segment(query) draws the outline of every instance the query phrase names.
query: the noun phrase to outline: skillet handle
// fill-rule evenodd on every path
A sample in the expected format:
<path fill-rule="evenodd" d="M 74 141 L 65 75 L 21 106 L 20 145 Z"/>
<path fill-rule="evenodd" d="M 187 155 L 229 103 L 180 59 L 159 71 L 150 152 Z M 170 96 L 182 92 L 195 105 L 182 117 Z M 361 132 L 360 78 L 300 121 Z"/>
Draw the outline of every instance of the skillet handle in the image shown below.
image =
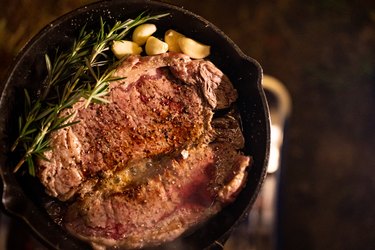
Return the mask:
<path fill-rule="evenodd" d="M 280 167 L 285 128 L 286 123 L 291 113 L 292 107 L 291 97 L 287 89 L 283 83 L 277 79 L 268 75 L 264 75 L 262 81 L 262 86 L 265 92 L 270 112 L 271 143 L 269 160 L 267 170 L 267 175 L 261 191 L 258 196 L 250 213 L 246 225 L 234 232 L 224 247 L 224 250 L 233 250 L 241 248 L 252 249 L 277 249 L 277 243 L 278 239 L 277 230 L 278 224 L 277 213 L 278 193 L 280 177 Z"/>
<path fill-rule="evenodd" d="M 291 113 L 292 107 L 291 97 L 287 89 L 283 83 L 274 77 L 267 75 L 263 75 L 262 85 L 265 91 L 270 112 L 271 143 L 270 148 L 270 155 L 267 170 L 267 175 L 262 189 L 255 204 L 256 209 L 250 211 L 248 229 L 255 243 L 255 249 L 262 249 L 266 246 L 269 246 L 264 249 L 277 249 L 278 233 L 278 207 L 280 175 L 281 159 L 282 156 L 285 128 L 286 123 Z M 261 239 L 266 239 L 267 240 L 262 242 Z"/>
<path fill-rule="evenodd" d="M 268 165 L 268 174 L 273 173 L 277 171 L 279 167 L 280 163 L 281 150 L 283 142 L 285 129 L 285 124 L 289 117 L 291 113 L 292 107 L 291 98 L 289 93 L 287 89 L 283 83 L 274 77 L 267 75 L 263 75 L 262 85 L 265 91 L 270 111 L 271 122 L 270 126 L 271 128 L 271 142 L 270 157 Z"/>

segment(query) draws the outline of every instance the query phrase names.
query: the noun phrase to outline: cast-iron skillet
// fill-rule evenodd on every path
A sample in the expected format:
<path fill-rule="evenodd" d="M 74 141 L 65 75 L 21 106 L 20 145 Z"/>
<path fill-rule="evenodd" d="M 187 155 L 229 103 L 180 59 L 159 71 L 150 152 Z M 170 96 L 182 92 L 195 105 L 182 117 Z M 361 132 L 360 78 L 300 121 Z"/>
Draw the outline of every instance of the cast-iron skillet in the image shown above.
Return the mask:
<path fill-rule="evenodd" d="M 243 54 L 239 48 L 221 31 L 203 18 L 184 9 L 163 3 L 143 0 L 129 0 L 127 1 L 107 1 L 95 3 L 75 10 L 61 17 L 47 26 L 34 37 L 19 54 L 15 61 L 3 86 L 0 102 L 0 139 L 1 143 L 0 170 L 3 182 L 3 191 L 2 200 L 3 206 L 7 212 L 23 220 L 40 239 L 50 248 L 63 249 L 88 249 L 89 245 L 76 239 L 68 234 L 65 230 L 51 219 L 45 208 L 51 200 L 44 192 L 37 179 L 21 173 L 13 174 L 12 170 L 16 162 L 9 152 L 10 145 L 14 139 L 17 128 L 17 118 L 23 104 L 23 88 L 38 88 L 46 76 L 44 57 L 45 53 L 52 55 L 57 47 L 61 49 L 69 48 L 83 25 L 86 24 L 88 29 L 98 29 L 99 20 L 101 16 L 107 23 L 112 23 L 116 20 L 124 20 L 138 16 L 142 12 L 147 11 L 151 14 L 170 13 L 171 15 L 155 22 L 158 28 L 157 35 L 162 36 L 167 29 L 172 28 L 203 43 L 210 44 L 212 52 L 209 57 L 231 80 L 239 92 L 238 108 L 241 116 L 246 143 L 244 153 L 253 157 L 253 162 L 249 171 L 248 180 L 244 189 L 233 204 L 229 205 L 220 213 L 193 233 L 179 240 L 162 246 L 169 249 L 210 249 L 219 248 L 226 240 L 232 228 L 243 218 L 247 215 L 258 193 L 265 176 L 269 150 L 270 133 L 268 108 L 261 85 L 262 70 L 259 64 L 253 59 Z"/>

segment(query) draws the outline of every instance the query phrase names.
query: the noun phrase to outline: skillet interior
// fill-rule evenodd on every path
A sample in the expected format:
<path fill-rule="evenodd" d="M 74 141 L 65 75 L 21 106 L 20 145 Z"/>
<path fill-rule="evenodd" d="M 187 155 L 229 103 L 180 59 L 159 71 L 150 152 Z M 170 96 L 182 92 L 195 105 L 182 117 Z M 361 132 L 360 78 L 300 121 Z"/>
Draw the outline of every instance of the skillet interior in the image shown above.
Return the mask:
<path fill-rule="evenodd" d="M 22 107 L 22 89 L 27 86 L 27 88 L 38 88 L 45 77 L 44 53 L 53 54 L 56 47 L 69 48 L 84 23 L 86 23 L 88 29 L 97 29 L 100 16 L 108 23 L 129 18 L 133 18 L 143 11 L 151 11 L 150 14 L 168 13 L 172 14 L 156 22 L 158 29 L 158 34 L 163 34 L 166 29 L 172 28 L 204 43 L 212 45 L 212 53 L 209 58 L 229 77 L 239 92 L 238 106 L 241 116 L 246 143 L 244 153 L 253 156 L 254 162 L 249 170 L 248 183 L 235 202 L 227 207 L 219 214 L 192 234 L 169 244 L 168 247 L 188 249 L 218 248 L 227 238 L 232 227 L 247 215 L 256 197 L 265 176 L 268 159 L 270 134 L 268 109 L 262 89 L 260 85 L 262 73 L 260 65 L 254 60 L 244 55 L 234 43 L 224 34 L 214 26 L 202 18 L 186 10 L 170 5 L 158 2 L 148 1 L 105 1 L 92 4 L 74 11 L 63 16 L 47 26 L 30 41 L 17 57 L 5 83 L 0 102 L 0 138 L 1 142 L 0 169 L 4 184 L 2 202 L 6 211 L 18 217 L 22 218 L 47 246 L 52 248 L 71 249 L 80 249 L 89 248 L 86 244 L 73 238 L 51 219 L 45 209 L 45 204 L 51 201 L 37 180 L 25 174 L 12 175 L 12 168 L 16 162 L 9 153 L 10 143 L 15 139 L 17 115 Z"/>

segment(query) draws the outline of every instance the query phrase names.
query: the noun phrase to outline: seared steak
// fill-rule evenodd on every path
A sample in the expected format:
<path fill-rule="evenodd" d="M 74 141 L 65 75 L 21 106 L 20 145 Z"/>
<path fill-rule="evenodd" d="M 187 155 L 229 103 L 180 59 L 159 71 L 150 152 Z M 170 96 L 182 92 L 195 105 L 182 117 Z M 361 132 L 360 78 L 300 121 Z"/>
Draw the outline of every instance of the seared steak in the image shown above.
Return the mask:
<path fill-rule="evenodd" d="M 205 221 L 219 211 L 226 204 L 234 199 L 246 180 L 246 169 L 251 159 L 240 152 L 244 142 L 238 121 L 231 115 L 213 118 L 215 110 L 229 107 L 237 99 L 237 94 L 228 78 L 210 62 L 205 60 L 192 60 L 185 55 L 174 53 L 168 53 L 149 57 L 129 56 L 117 70 L 116 74 L 124 79 L 110 84 L 109 105 L 92 104 L 87 108 L 83 108 L 81 101 L 66 112 L 75 112 L 74 119 L 81 120 L 77 124 L 55 132 L 51 137 L 52 149 L 45 154 L 49 161 L 40 160 L 39 164 L 38 175 L 50 195 L 70 204 L 64 219 L 64 225 L 72 234 L 97 246 L 120 246 L 128 248 L 138 248 L 155 245 L 175 239 L 189 229 Z"/>

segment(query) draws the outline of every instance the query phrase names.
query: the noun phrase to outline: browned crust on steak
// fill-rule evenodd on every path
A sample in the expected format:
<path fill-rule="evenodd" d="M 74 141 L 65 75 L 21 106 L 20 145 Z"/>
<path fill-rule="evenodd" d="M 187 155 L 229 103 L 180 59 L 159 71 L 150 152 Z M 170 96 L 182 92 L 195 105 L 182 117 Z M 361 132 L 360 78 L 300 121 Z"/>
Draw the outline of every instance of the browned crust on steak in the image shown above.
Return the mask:
<path fill-rule="evenodd" d="M 89 194 L 69 208 L 66 219 L 66 227 L 72 232 L 79 232 L 83 239 L 110 246 L 116 245 L 128 248 L 138 248 L 160 244 L 174 239 L 190 228 L 202 223 L 221 210 L 224 205 L 232 201 L 246 179 L 246 173 L 245 169 L 249 164 L 250 158 L 239 154 L 233 147 L 227 144 L 215 143 L 205 147 L 191 150 L 187 159 L 179 157 L 152 162 L 153 167 L 159 170 L 142 183 L 132 183 L 124 185 L 118 182 L 115 191 L 108 186 Z M 117 176 L 123 176 L 120 172 Z"/>
<path fill-rule="evenodd" d="M 126 79 L 111 84 L 111 91 L 108 98 L 111 103 L 107 105 L 91 104 L 88 108 L 84 109 L 81 102 L 74 105 L 73 109 L 76 113 L 75 120 L 81 120 L 79 124 L 58 131 L 51 136 L 53 149 L 45 154 L 51 161 L 39 161 L 39 177 L 51 195 L 63 200 L 67 200 L 84 187 L 86 178 L 94 178 L 97 174 L 104 175 L 106 171 L 126 167 L 129 161 L 150 157 L 161 154 L 167 154 L 199 143 L 203 135 L 210 131 L 210 123 L 212 112 L 205 104 L 205 100 L 201 98 L 199 86 L 185 83 L 181 78 L 186 78 L 184 69 L 180 69 L 187 63 L 195 64 L 195 62 L 180 54 L 165 55 L 150 57 L 131 57 L 126 60 L 116 74 Z M 179 71 L 180 75 L 171 73 Z"/>
<path fill-rule="evenodd" d="M 69 208 L 64 220 L 64 225 L 72 234 L 97 246 L 118 246 L 132 248 L 156 245 L 175 239 L 190 228 L 204 222 L 219 211 L 228 203 L 233 201 L 246 181 L 246 169 L 251 159 L 238 151 L 245 145 L 238 120 L 230 114 L 223 117 L 213 119 L 214 110 L 228 108 L 237 99 L 237 93 L 228 78 L 210 62 L 205 60 L 192 60 L 183 54 L 173 53 L 167 53 L 149 57 L 129 56 L 116 71 L 116 75 L 124 79 L 110 83 L 110 92 L 107 97 L 109 104 L 90 104 L 88 108 L 83 108 L 83 101 L 76 104 L 68 112 L 74 112 L 74 119 L 81 122 L 51 134 L 52 150 L 45 154 L 49 161 L 39 160 L 38 176 L 49 194 L 63 201 L 69 200 Z"/>

